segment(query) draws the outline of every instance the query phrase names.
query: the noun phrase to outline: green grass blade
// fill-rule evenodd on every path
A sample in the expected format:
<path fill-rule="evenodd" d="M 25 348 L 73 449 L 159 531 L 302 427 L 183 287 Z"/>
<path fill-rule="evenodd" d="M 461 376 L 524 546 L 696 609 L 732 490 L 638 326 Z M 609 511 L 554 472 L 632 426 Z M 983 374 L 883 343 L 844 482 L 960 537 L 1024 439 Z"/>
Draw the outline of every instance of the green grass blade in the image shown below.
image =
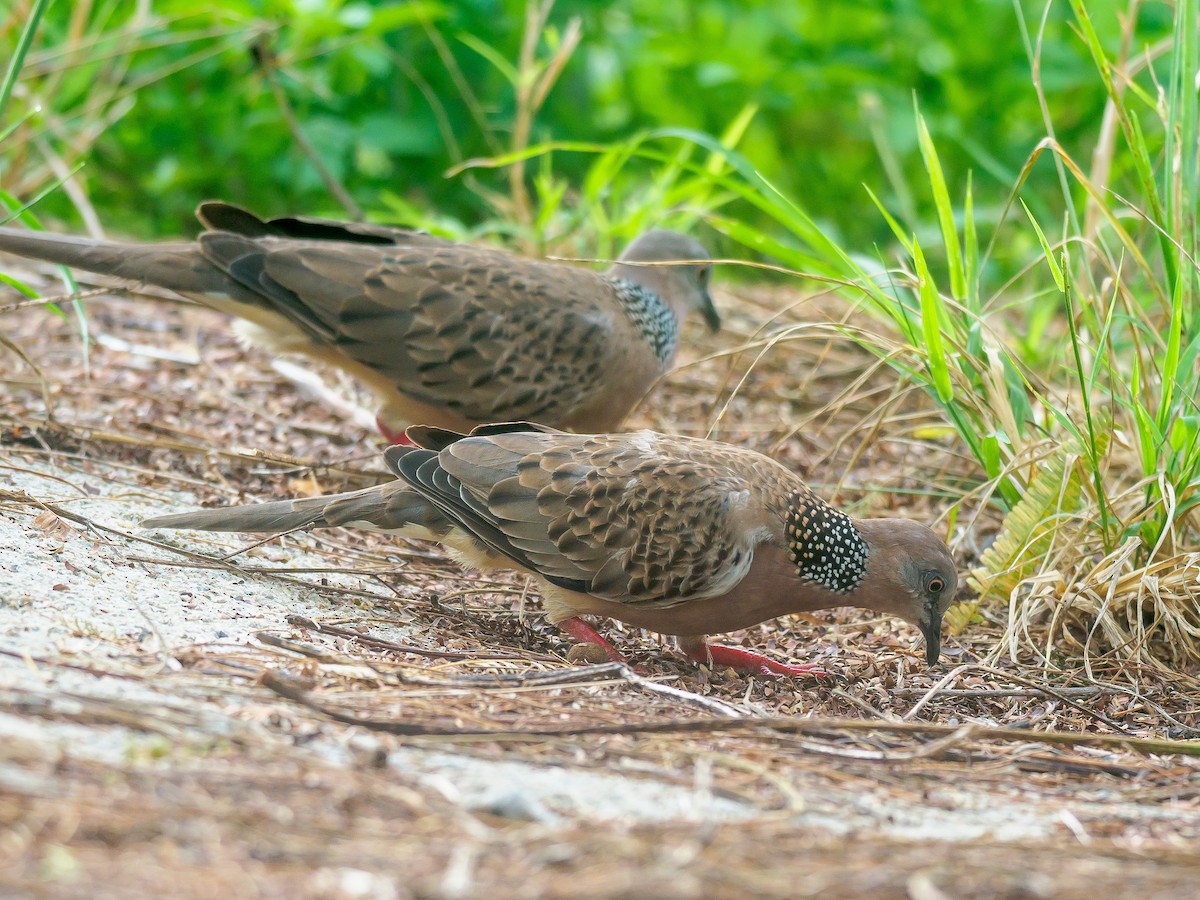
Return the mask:
<path fill-rule="evenodd" d="M 42 16 L 49 4 L 49 0 L 34 0 L 17 42 L 16 46 L 3 80 L 0 84 L 0 121 L 3 121 L 11 95 L 17 81 Z"/>
<path fill-rule="evenodd" d="M 1041 228 L 1026 204 L 1022 199 L 1021 204 L 1030 222 L 1034 229 L 1059 292 L 1063 294 L 1067 293 L 1067 285 L 1063 270 L 1056 259 L 1054 253 Z"/>
<path fill-rule="evenodd" d="M 36 299 L 40 296 L 35 290 L 19 280 L 0 271 L 0 282 L 8 285 L 30 299 Z"/>
<path fill-rule="evenodd" d="M 1170 420 L 1176 412 L 1174 408 L 1174 395 L 1179 375 L 1179 366 L 1183 321 L 1183 303 L 1185 275 L 1181 270 L 1176 277 L 1172 298 L 1172 309 L 1169 322 L 1166 349 L 1161 368 L 1162 392 L 1156 419 L 1156 423 L 1159 431 L 1165 433 Z"/>
<path fill-rule="evenodd" d="M 934 283 L 930 275 L 922 249 L 914 236 L 912 243 L 920 301 L 922 330 L 925 341 L 925 355 L 936 394 L 943 404 L 950 405 L 954 395 L 940 322 L 941 314 L 941 301 Z"/>
<path fill-rule="evenodd" d="M 918 112 L 917 116 L 918 138 L 921 153 L 929 178 L 946 254 L 950 280 L 951 294 L 957 301 L 966 298 L 967 284 L 955 219 L 941 163 L 924 119 Z"/>
<path fill-rule="evenodd" d="M 974 315 L 979 315 L 979 250 L 974 211 L 972 174 L 968 171 L 964 208 L 963 236 L 964 256 L 964 271 L 966 282 L 966 306 Z"/>

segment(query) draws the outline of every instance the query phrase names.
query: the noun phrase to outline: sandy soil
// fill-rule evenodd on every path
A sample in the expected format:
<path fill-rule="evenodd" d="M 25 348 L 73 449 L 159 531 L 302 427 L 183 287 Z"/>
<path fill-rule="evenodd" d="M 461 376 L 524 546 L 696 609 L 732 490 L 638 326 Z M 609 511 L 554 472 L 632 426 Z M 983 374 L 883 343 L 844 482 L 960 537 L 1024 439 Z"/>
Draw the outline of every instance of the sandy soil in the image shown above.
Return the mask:
<path fill-rule="evenodd" d="M 235 346 L 214 314 L 160 301 L 119 297 L 88 301 L 95 344 L 85 378 L 74 323 L 37 306 L 0 311 L 0 331 L 42 374 L 0 346 L 0 889 L 13 896 L 286 896 L 290 897 L 667 896 L 1087 897 L 1102 886 L 1112 896 L 1194 897 L 1200 824 L 1200 772 L 1191 756 L 1105 746 L 892 730 L 944 672 L 926 672 L 914 632 L 852 610 L 769 625 L 735 637 L 781 656 L 816 658 L 842 677 L 819 683 L 769 682 L 695 668 L 636 631 L 616 636 L 649 676 L 572 668 L 521 579 L 487 581 L 455 569 L 437 549 L 343 532 L 289 536 L 257 546 L 247 537 L 141 532 L 140 518 L 184 506 L 341 489 L 382 477 L 373 436 L 302 397 L 258 355 Z M 954 726 L 1061 728 L 1151 738 L 1169 733 L 1151 708 L 1104 695 L 1071 705 L 1052 695 L 1020 692 L 991 699 L 927 698 L 911 720 Z M 747 439 L 771 447 L 804 402 L 765 380 L 733 409 Z M 700 366 L 644 422 L 677 429 L 704 390 L 717 390 L 728 373 Z M 813 431 L 786 441 L 779 455 L 827 477 L 850 450 L 820 444 Z M 764 715 L 831 720 L 813 733 L 704 730 L 707 721 Z M 734 338 L 752 333 L 762 302 L 728 296 Z M 403 736 L 380 729 L 398 723 L 503 734 Z M 974 660 L 984 634 L 947 641 L 951 663 Z M 638 733 L 637 726 L 668 720 L 694 721 L 692 732 Z M 630 733 L 535 736 L 521 730 L 598 727 Z M 876 457 L 891 462 L 868 477 L 904 470 L 906 457 L 893 448 Z M 298 704 L 270 688 L 281 678 L 314 702 Z M 841 729 L 836 719 L 879 720 L 877 732 Z M 322 706 L 367 720 L 347 725 L 321 713 Z M 980 677 L 980 688 L 1014 687 L 1000 678 Z M 750 421 L 778 423 L 755 435 Z"/>

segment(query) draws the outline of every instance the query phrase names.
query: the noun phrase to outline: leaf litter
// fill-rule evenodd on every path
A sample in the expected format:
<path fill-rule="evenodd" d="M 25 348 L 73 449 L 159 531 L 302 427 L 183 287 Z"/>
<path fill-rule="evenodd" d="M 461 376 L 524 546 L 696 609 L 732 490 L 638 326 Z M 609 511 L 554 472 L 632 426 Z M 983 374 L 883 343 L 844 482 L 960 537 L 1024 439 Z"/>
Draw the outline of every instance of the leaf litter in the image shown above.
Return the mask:
<path fill-rule="evenodd" d="M 436 547 L 347 530 L 288 535 L 263 542 L 245 536 L 140 532 L 139 518 L 190 505 L 244 502 L 362 487 L 386 477 L 377 437 L 295 390 L 262 354 L 238 347 L 219 316 L 187 304 L 113 294 L 86 301 L 96 342 L 85 378 L 74 329 L 34 305 L 4 312 L 3 333 L 25 355 L 0 354 L 0 824 L 0 882 L 17 892 L 197 896 L 527 896 L 1090 896 L 1101 878 L 1115 895 L 1189 896 L 1200 866 L 1193 853 L 1200 830 L 1196 681 L 1189 672 L 1074 659 L 1050 626 L 1054 609 L 1021 620 L 1030 640 L 1015 641 L 1005 612 L 985 604 L 947 639 L 944 667 L 927 671 L 916 631 L 858 609 L 790 617 L 730 637 L 784 658 L 822 663 L 834 679 L 765 681 L 696 667 L 639 630 L 612 626 L 615 642 L 646 672 L 566 663 L 569 646 L 538 615 L 536 594 L 524 578 L 462 572 Z M 759 356 L 759 326 L 788 303 L 787 322 L 826 321 L 840 309 L 820 296 L 804 303 L 774 287 L 736 287 L 720 298 L 729 327 L 714 340 L 693 331 L 686 361 L 636 413 L 631 426 L 712 435 L 768 451 L 860 514 L 904 514 L 935 524 L 947 501 L 927 486 L 968 482 L 971 472 L 951 447 L 929 447 L 938 422 L 919 395 L 835 332 L 818 327 Z M 1000 522 L 984 509 L 958 550 L 965 570 Z M 326 372 L 338 392 L 353 399 L 355 386 Z"/>

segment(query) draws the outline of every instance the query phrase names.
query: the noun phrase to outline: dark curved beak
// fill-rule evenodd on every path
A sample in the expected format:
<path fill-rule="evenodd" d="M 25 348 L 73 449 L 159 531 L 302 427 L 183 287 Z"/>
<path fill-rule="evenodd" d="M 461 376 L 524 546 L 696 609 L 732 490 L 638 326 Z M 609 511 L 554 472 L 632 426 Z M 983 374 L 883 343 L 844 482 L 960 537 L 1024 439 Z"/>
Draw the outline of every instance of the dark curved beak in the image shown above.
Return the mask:
<path fill-rule="evenodd" d="M 942 621 L 940 615 L 935 620 L 931 619 L 928 625 L 919 625 L 926 642 L 926 654 L 927 664 L 931 666 L 937 663 L 940 655 L 941 641 L 941 631 Z"/>
<path fill-rule="evenodd" d="M 721 317 L 714 304 L 711 297 L 706 289 L 702 288 L 702 303 L 700 309 L 705 321 L 711 332 L 715 334 L 720 330 L 722 323 Z"/>

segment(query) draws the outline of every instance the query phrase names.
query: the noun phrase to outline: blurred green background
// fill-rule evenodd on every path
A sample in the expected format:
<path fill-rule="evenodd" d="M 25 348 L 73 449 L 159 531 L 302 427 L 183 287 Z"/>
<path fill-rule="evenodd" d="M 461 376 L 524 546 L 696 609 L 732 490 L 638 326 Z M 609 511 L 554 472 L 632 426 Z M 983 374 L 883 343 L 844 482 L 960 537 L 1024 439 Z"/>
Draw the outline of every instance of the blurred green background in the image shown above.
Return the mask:
<path fill-rule="evenodd" d="M 518 71 L 528 8 L 521 0 L 375 2 L 328 0 L 160 0 L 55 0 L 49 5 L 3 125 L 30 116 L 0 148 L 0 187 L 25 202 L 56 179 L 42 159 L 47 151 L 62 157 L 57 176 L 84 163 L 78 178 L 99 218 L 111 231 L 144 236 L 192 233 L 195 202 L 206 197 L 230 198 L 261 211 L 348 215 L 287 126 L 288 109 L 323 163 L 368 217 L 471 233 L 514 217 L 502 201 L 510 186 L 498 168 L 445 177 L 457 162 L 505 153 L 512 146 L 518 91 L 537 71 Z M 1030 47 L 1040 42 L 1040 78 L 1057 139 L 1085 162 L 1096 137 L 1106 94 L 1065 2 L 882 0 L 844 4 L 798 0 L 628 0 L 611 4 L 560 0 L 540 32 L 534 57 L 545 64 L 579 19 L 580 39 L 534 119 L 529 139 L 619 143 L 640 129 L 674 125 L 719 136 L 742 114 L 749 119 L 736 147 L 768 180 L 799 201 L 835 238 L 868 255 L 893 238 L 862 186 L 867 184 L 910 231 L 935 222 L 927 178 L 917 144 L 914 99 L 925 116 L 955 195 L 973 172 L 976 219 L 993 222 L 1047 125 L 1031 77 Z M 542 178 L 539 200 L 569 207 L 596 161 L 593 154 L 559 152 L 529 165 L 528 182 Z M 1035 166 L 1027 193 L 1040 216 L 1061 217 L 1062 190 L 1049 160 Z M 1162 2 L 1132 6 L 1137 44 L 1151 44 L 1170 35 L 1172 9 Z M 1122 39 L 1116 4 L 1096 3 L 1088 10 L 1105 46 L 1115 51 Z M 56 189 L 36 206 L 40 217 L 77 224 L 76 202 Z M 18 0 L 3 21 L 0 48 L 11 49 L 32 0 Z M 634 163 L 620 170 L 626 183 L 651 182 L 653 166 Z M 569 217 L 542 226 L 564 230 L 580 225 Z M 593 196 L 620 189 L 617 181 L 593 187 Z"/>

